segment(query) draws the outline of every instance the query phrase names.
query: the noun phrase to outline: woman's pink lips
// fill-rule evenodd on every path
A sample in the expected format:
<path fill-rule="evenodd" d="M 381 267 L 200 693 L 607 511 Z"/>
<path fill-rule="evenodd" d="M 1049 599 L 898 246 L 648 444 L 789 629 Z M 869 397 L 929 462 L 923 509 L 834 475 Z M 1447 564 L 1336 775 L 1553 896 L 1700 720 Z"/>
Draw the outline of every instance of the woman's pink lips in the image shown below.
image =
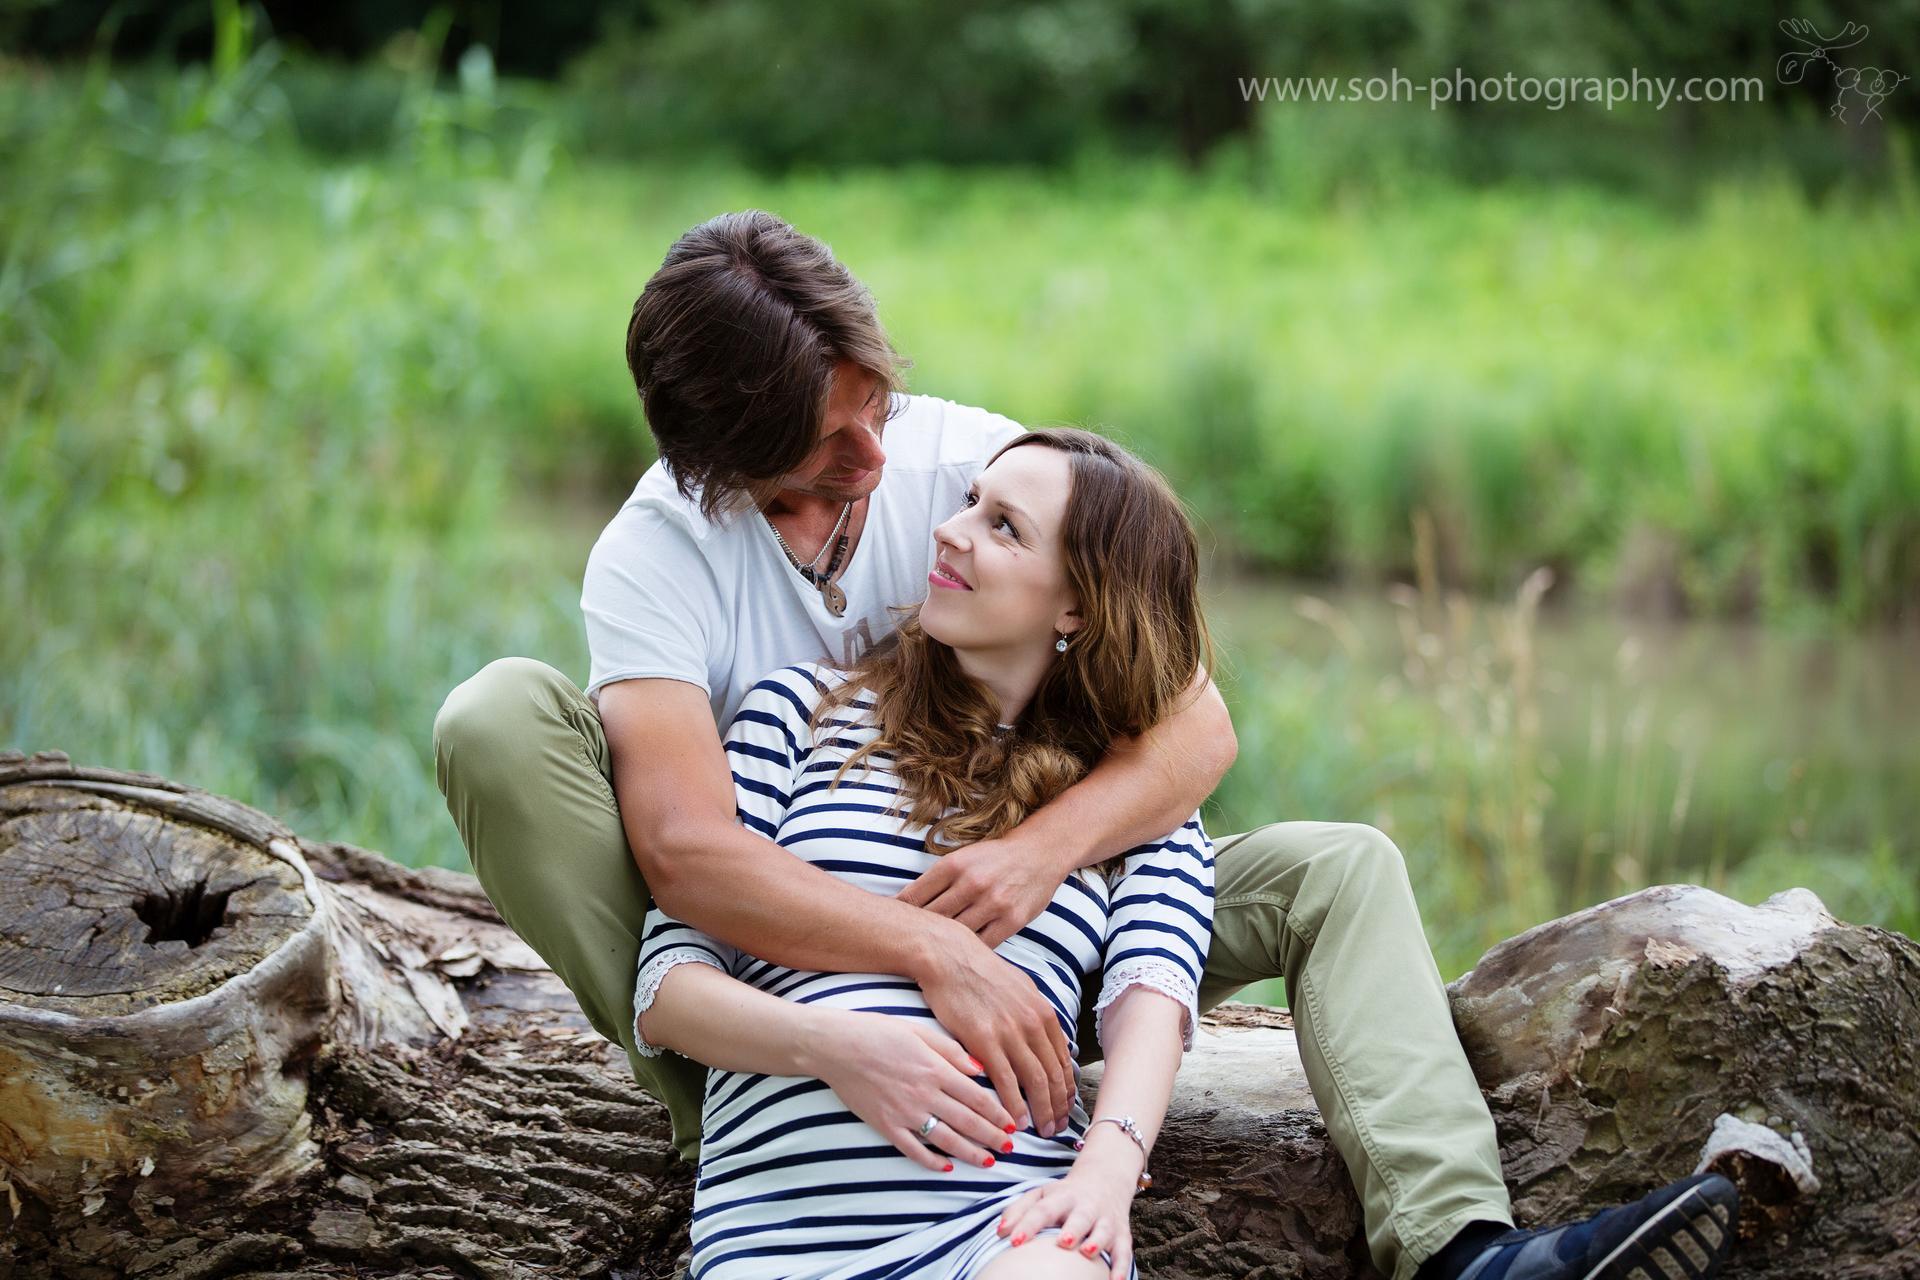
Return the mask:
<path fill-rule="evenodd" d="M 935 585 L 955 590 L 971 590 L 968 586 L 955 577 L 950 577 L 943 573 L 937 565 L 929 574 L 929 582 Z"/>

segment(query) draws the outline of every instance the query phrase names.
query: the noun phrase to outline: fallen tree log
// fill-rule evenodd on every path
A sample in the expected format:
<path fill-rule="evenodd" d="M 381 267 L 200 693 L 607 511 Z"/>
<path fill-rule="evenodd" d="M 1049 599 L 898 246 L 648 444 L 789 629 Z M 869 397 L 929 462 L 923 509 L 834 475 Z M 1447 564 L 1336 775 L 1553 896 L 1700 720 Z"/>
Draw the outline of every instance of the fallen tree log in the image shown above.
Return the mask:
<path fill-rule="evenodd" d="M 691 1177 L 670 1148 L 664 1114 L 634 1086 L 621 1053 L 588 1028 L 569 992 L 499 920 L 470 876 L 404 868 L 353 846 L 304 841 L 265 814 L 159 777 L 82 767 L 50 754 L 0 756 L 0 1250 L 0 1275 L 85 1277 L 675 1275 L 683 1264 Z M 1521 1222 L 1581 1215 L 1711 1162 L 1740 1182 L 1746 1206 L 1730 1277 L 1920 1275 L 1920 945 L 1896 933 L 1838 923 L 1803 889 L 1750 908 L 1692 886 L 1662 886 L 1549 923 L 1498 946 L 1451 989 L 1462 1037 L 1493 1109 Z M 1311 1101 L 1284 1013 L 1231 1005 L 1209 1020 L 1185 1068 L 1134 1225 L 1144 1276 L 1172 1279 L 1369 1276 L 1352 1186 Z"/>

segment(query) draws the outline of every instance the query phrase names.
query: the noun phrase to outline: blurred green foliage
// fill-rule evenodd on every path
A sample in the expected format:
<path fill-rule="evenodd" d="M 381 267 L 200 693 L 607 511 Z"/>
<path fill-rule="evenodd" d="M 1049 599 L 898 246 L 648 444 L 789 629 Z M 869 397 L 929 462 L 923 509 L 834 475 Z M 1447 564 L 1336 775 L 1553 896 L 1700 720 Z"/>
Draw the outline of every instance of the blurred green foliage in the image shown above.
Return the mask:
<path fill-rule="evenodd" d="M 893 0 L 794 5 L 765 0 L 559 0 L 533 7 L 488 0 L 421 0 L 317 6 L 260 0 L 240 12 L 291 50 L 343 61 L 427 62 L 450 75 L 477 48 L 509 73 L 558 78 L 578 91 L 564 101 L 571 144 L 628 157 L 721 156 L 771 167 L 859 163 L 1056 163 L 1089 149 L 1178 155 L 1196 163 L 1226 144 L 1257 138 L 1265 116 L 1237 90 L 1241 78 L 1270 76 L 1547 77 L 1761 77 L 1767 96 L 1760 105 L 1694 103 L 1635 113 L 1552 112 L 1529 104 L 1457 102 L 1431 114 L 1422 101 L 1373 115 L 1356 134 L 1369 155 L 1413 155 L 1450 173 L 1484 178 L 1570 172 L 1631 182 L 1646 177 L 1650 149 L 1681 171 L 1757 147 L 1784 153 L 1809 181 L 1837 175 L 1830 136 L 1819 127 L 1832 70 L 1820 67 L 1794 86 L 1775 81 L 1775 60 L 1796 47 L 1777 26 L 1788 18 L 1834 33 L 1861 13 L 1833 0 L 1775 0 L 1760 6 L 1717 0 L 1491 5 L 1479 0 L 1426 0 L 1414 6 L 1355 0 L 969 0 L 939 5 Z M 0 10 L 0 48 L 56 59 L 98 54 L 189 63 L 210 58 L 236 0 L 29 0 Z M 1870 16 L 1870 39 L 1842 54 L 1846 64 L 1920 74 L 1920 0 L 1884 0 Z M 352 74 L 337 89 L 357 126 L 384 89 Z M 379 142 L 321 113 L 302 113 L 312 131 Z"/>
<path fill-rule="evenodd" d="M 1213 584 L 1209 616 L 1230 642 L 1218 678 L 1234 711 L 1241 749 L 1235 768 L 1212 801 L 1225 831 L 1251 821 L 1335 816 L 1379 825 L 1404 849 L 1441 967 L 1457 973 L 1492 943 L 1551 917 L 1655 883 L 1696 882 L 1753 902 L 1793 885 L 1812 886 L 1839 918 L 1920 930 L 1920 877 L 1906 854 L 1920 816 L 1920 743 L 1910 731 L 1920 685 L 1914 633 L 1835 633 L 1831 627 L 1639 620 L 1539 607 L 1550 571 L 1539 570 L 1509 599 L 1473 599 L 1439 589 L 1428 568 L 1418 588 L 1318 590 L 1231 578 Z"/>
<path fill-rule="evenodd" d="M 0 742 L 165 773 L 261 805 L 315 837 L 354 840 L 420 863 L 462 860 L 431 778 L 427 731 L 445 690 L 496 655 L 529 652 L 583 675 L 577 577 L 592 537 L 650 457 L 618 339 L 633 297 L 675 234 L 711 213 L 758 203 L 825 237 L 874 291 L 921 389 L 1039 422 L 1097 423 L 1163 465 L 1194 503 L 1225 563 L 1368 583 L 1404 577 L 1507 596 L 1542 563 L 1571 595 L 1837 629 L 1910 615 L 1920 596 L 1920 314 L 1909 135 L 1890 125 L 1878 178 L 1810 186 L 1788 160 L 1669 177 L 1680 187 L 1463 178 L 1418 146 L 1363 148 L 1366 112 L 1278 112 L 1202 165 L 1091 150 L 1054 169 L 906 166 L 765 174 L 721 162 L 609 162 L 579 141 L 590 93 L 504 79 L 475 47 L 443 78 L 430 31 L 407 57 L 354 73 L 288 61 L 246 10 L 227 4 L 211 62 L 178 68 L 0 69 Z M 1290 660 L 1230 633 L 1243 761 L 1218 801 L 1218 829 L 1302 815 L 1381 822 L 1407 849 L 1445 970 L 1464 969 L 1486 941 L 1588 896 L 1668 873 L 1754 893 L 1805 881 L 1856 917 L 1920 930 L 1905 755 L 1872 756 L 1856 787 L 1778 795 L 1737 765 L 1715 775 L 1723 813 L 1751 786 L 1749 811 L 1708 831 L 1673 825 L 1674 761 L 1612 747 L 1582 759 L 1515 735 L 1491 712 L 1461 729 L 1462 683 L 1444 673 L 1388 690 L 1362 666 Z"/>

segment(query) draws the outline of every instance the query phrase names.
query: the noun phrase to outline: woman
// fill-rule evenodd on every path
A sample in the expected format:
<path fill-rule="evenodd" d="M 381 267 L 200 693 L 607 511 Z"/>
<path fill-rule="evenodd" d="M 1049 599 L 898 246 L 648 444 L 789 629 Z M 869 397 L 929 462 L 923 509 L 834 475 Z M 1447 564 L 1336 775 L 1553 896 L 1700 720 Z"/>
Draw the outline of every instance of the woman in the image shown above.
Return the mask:
<path fill-rule="evenodd" d="M 1093 997 L 1106 1068 L 1094 1116 L 1076 1098 L 1064 1131 L 1038 1131 L 987 1088 L 983 1069 L 934 1020 L 916 984 L 893 975 L 801 973 L 755 959 L 653 910 L 643 937 L 635 1004 L 639 1052 L 673 1049 L 710 1066 L 694 1210 L 692 1280 L 935 1276 L 987 1280 L 1048 1276 L 1124 1280 L 1134 1274 L 1127 1215 L 1192 1034 L 1211 926 L 1213 853 L 1197 816 L 1162 840 L 1068 879 L 1039 918 L 997 949 L 1035 981 L 1071 1042 L 1083 999 Z M 938 556 L 925 602 L 906 611 L 900 629 L 845 672 L 808 664 L 776 672 L 748 693 L 726 738 L 742 821 L 825 869 L 878 894 L 894 895 L 946 849 L 1002 834 L 1087 772 L 1116 736 L 1141 734 L 1175 710 L 1211 651 L 1198 603 L 1196 541 L 1177 500 L 1160 477 L 1117 446 L 1085 431 L 1035 431 L 1010 442 L 982 471 L 961 510 L 934 532 Z"/>

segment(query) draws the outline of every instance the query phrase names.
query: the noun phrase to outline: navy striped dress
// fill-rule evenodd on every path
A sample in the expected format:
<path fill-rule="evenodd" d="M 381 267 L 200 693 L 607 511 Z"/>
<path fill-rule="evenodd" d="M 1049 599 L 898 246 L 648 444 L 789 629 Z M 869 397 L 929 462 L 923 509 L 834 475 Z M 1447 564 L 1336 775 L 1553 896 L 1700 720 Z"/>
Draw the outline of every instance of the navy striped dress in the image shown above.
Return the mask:
<path fill-rule="evenodd" d="M 1001 1211 L 1032 1185 L 1065 1175 L 1089 1117 L 1076 1096 L 1066 1131 L 1044 1140 L 1031 1127 L 1014 1136 L 1015 1150 L 984 1169 L 956 1162 L 953 1173 L 935 1173 L 911 1161 L 853 1113 L 820 1080 L 709 1070 L 693 1214 L 691 1280 L 964 1280 L 1008 1246 L 994 1231 Z M 873 706 L 865 692 L 813 734 L 808 720 L 834 671 L 810 663 L 777 671 L 748 692 L 726 736 L 741 822 L 815 865 L 876 894 L 891 896 L 933 865 L 920 828 L 886 812 L 899 788 L 884 756 L 852 769 L 836 789 L 830 783 L 845 758 L 876 732 L 861 716 Z M 1095 1017 L 1134 984 L 1155 988 L 1186 1006 L 1184 1046 L 1191 1049 L 1198 987 L 1210 940 L 1213 896 L 1213 849 L 1197 815 L 1164 840 L 1132 850 L 1111 882 L 1097 870 L 1080 870 L 1066 880 L 1041 917 L 997 948 L 999 954 L 1030 976 L 1073 1042 L 1083 993 L 1102 972 Z M 646 922 L 636 987 L 636 1024 L 668 970 L 680 963 L 706 963 L 784 999 L 936 1022 L 917 983 L 894 975 L 799 972 L 741 953 L 654 908 Z M 636 1037 L 642 1055 L 661 1052 Z"/>

